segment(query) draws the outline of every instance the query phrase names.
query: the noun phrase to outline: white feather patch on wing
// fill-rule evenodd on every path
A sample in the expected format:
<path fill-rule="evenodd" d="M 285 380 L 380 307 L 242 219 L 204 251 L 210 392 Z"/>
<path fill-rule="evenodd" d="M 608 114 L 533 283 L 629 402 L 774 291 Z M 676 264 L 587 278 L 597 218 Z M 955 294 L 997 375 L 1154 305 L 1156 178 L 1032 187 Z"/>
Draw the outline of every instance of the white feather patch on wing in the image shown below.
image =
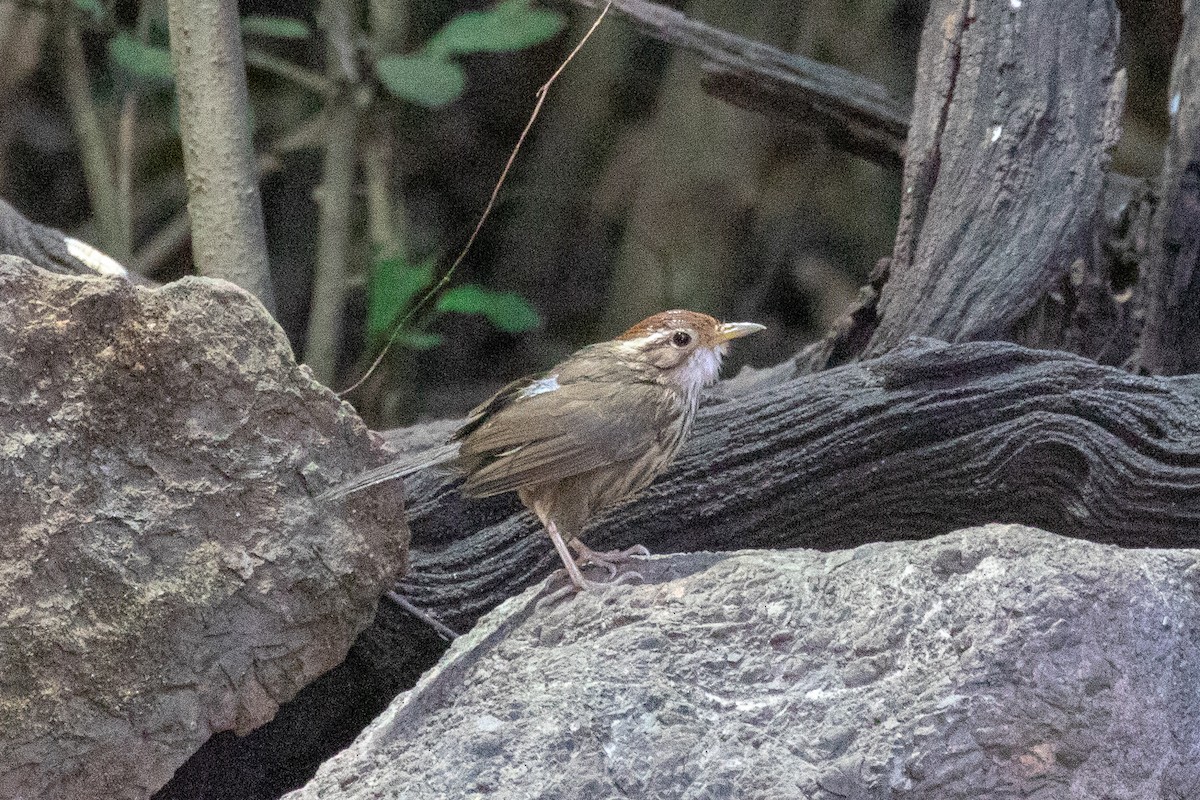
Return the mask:
<path fill-rule="evenodd" d="M 555 391 L 560 388 L 557 374 L 533 381 L 519 393 L 519 397 L 523 399 L 541 394 Z"/>

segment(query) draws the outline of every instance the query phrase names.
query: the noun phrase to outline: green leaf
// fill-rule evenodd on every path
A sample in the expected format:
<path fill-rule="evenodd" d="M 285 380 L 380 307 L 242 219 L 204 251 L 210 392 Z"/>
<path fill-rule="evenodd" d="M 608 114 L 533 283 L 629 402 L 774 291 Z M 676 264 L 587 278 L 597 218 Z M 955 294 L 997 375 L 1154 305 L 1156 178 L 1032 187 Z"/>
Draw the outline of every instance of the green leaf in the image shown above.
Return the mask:
<path fill-rule="evenodd" d="M 311 30 L 305 22 L 297 19 L 286 17 L 250 15 L 242 18 L 240 22 L 242 33 L 246 35 L 258 35 L 276 38 L 289 39 L 304 39 L 311 36 Z"/>
<path fill-rule="evenodd" d="M 443 340 L 441 336 L 437 334 L 422 331 L 406 330 L 397 338 L 397 342 L 403 346 L 413 350 L 418 350 L 422 351 L 432 349 L 440 345 Z"/>
<path fill-rule="evenodd" d="M 432 283 L 434 275 L 433 269 L 435 257 L 431 255 L 416 265 L 410 265 L 404 258 L 384 259 L 373 263 L 368 285 L 368 302 L 367 325 L 369 338 L 374 339 L 385 334 L 402 312 L 409 307 L 418 293 Z"/>
<path fill-rule="evenodd" d="M 105 17 L 107 12 L 104 6 L 97 0 L 73 0 L 73 3 L 77 9 L 90 15 L 94 22 L 101 22 Z"/>
<path fill-rule="evenodd" d="M 494 326 L 507 333 L 518 333 L 533 329 L 540 324 L 540 318 L 536 311 L 525 299 L 514 293 L 508 292 L 493 292 L 475 284 L 466 284 L 449 289 L 438 300 L 437 307 L 438 311 L 485 315 Z"/>
<path fill-rule="evenodd" d="M 440 108 L 460 97 L 465 89 L 466 77 L 461 66 L 445 59 L 422 54 L 408 56 L 390 55 L 379 59 L 376 63 L 376 72 L 385 86 L 393 95 L 416 104 L 432 108 Z"/>
<path fill-rule="evenodd" d="M 120 33 L 109 40 L 109 56 L 115 66 L 137 78 L 163 84 L 170 84 L 173 80 L 173 74 L 170 53 L 166 48 L 148 45 L 126 33 Z"/>
<path fill-rule="evenodd" d="M 490 10 L 466 12 L 450 20 L 426 44 L 424 51 L 432 55 L 447 55 L 486 52 L 511 52 L 545 42 L 561 31 L 567 22 L 563 14 L 550 10 L 531 8 L 528 0 L 505 0 Z"/>

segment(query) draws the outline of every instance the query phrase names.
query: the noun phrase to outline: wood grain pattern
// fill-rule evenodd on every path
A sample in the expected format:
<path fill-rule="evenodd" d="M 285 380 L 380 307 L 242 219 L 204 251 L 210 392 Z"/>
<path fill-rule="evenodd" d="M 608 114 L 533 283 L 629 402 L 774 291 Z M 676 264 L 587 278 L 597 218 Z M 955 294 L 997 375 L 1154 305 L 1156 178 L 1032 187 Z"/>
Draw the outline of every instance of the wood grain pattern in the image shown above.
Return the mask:
<path fill-rule="evenodd" d="M 994 521 L 1026 523 L 1065 535 L 1132 546 L 1200 546 L 1200 379 L 1139 377 L 1072 355 L 995 342 L 948 345 L 930 340 L 912 340 L 881 358 L 789 380 L 701 410 L 693 438 L 676 464 L 641 496 L 601 517 L 582 536 L 593 548 L 644 544 L 656 553 L 771 547 L 847 548 L 882 539 L 927 538 L 962 527 Z M 412 601 L 458 629 L 555 568 L 555 555 L 533 518 L 508 496 L 470 502 L 435 480 L 417 479 L 408 485 L 408 513 L 413 536 L 412 569 L 401 588 Z"/>

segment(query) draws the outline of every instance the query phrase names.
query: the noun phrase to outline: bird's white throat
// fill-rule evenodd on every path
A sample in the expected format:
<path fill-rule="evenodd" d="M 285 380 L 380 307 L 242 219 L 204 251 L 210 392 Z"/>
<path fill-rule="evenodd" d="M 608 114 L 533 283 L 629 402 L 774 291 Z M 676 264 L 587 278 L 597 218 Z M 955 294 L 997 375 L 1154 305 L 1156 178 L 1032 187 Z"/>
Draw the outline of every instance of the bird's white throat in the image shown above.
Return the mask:
<path fill-rule="evenodd" d="M 680 366 L 672 377 L 684 390 L 689 395 L 697 394 L 701 389 L 714 383 L 719 375 L 722 359 L 727 346 L 722 344 L 714 348 L 702 347 L 697 348 Z"/>

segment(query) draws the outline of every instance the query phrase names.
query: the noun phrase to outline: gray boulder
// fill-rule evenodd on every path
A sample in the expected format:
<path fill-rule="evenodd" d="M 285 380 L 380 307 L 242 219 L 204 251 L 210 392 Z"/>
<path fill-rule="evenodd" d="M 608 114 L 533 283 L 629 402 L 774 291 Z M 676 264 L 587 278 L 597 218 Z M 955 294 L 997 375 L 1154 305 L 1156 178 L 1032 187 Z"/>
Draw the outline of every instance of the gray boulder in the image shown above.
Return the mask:
<path fill-rule="evenodd" d="M 56 276 L 14 257 L 0 256 L 0 798 L 148 798 L 214 731 L 251 731 L 307 683 L 342 660 L 356 633 L 371 620 L 376 600 L 404 565 L 407 543 L 399 490 L 385 491 L 344 507 L 344 519 L 324 515 L 310 497 L 364 464 L 381 462 L 384 450 L 351 410 L 295 363 L 284 335 L 253 297 L 227 283 L 192 278 L 152 291 L 120 280 Z"/>
<path fill-rule="evenodd" d="M 1127 550 L 1064 538 L 1021 526 L 989 525 L 918 542 L 879 543 L 830 554 L 804 550 L 658 557 L 641 566 L 645 585 L 621 586 L 540 608 L 535 589 L 505 603 L 455 644 L 442 662 L 288 800 L 467 798 L 829 798 L 1124 798 L 1135 799 L 1200 797 L 1200 551 Z"/>

